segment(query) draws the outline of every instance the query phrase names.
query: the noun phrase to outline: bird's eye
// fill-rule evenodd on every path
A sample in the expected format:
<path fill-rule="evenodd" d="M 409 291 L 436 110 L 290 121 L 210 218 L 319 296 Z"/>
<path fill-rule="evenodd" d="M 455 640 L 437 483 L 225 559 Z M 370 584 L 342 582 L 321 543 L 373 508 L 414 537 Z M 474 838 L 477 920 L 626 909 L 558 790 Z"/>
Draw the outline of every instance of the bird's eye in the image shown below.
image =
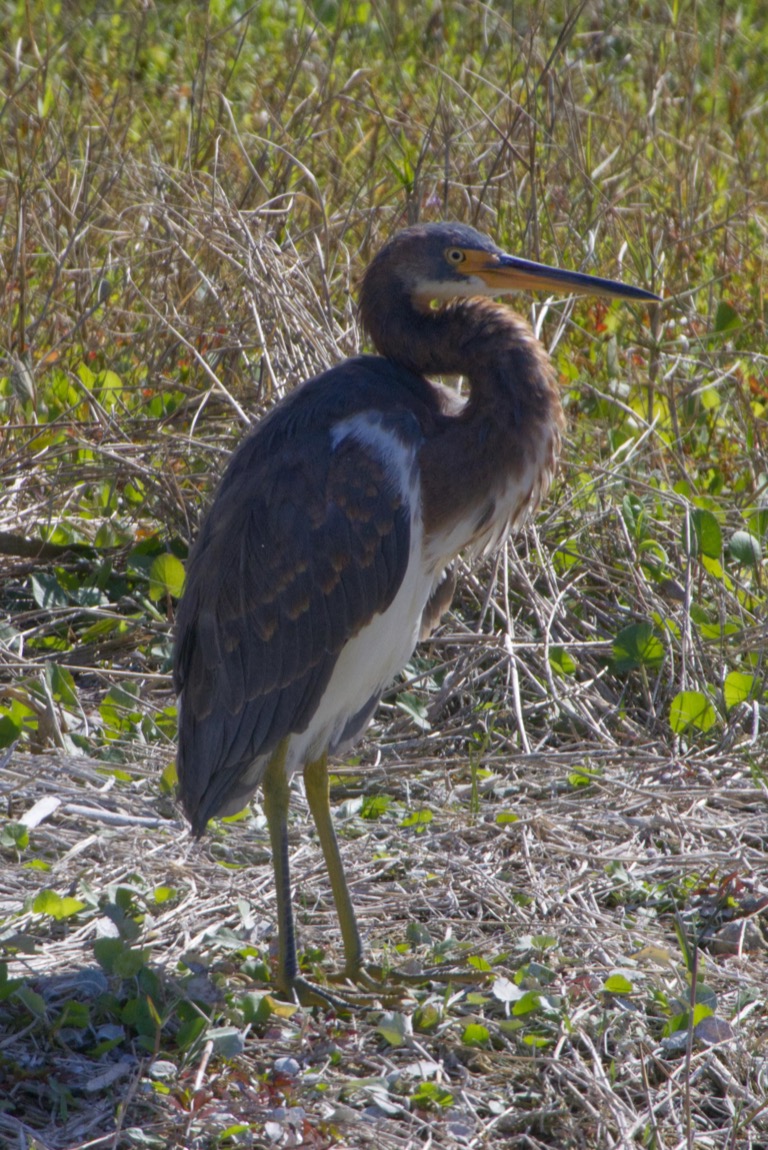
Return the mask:
<path fill-rule="evenodd" d="M 465 261 L 465 254 L 461 249 L 455 248 L 448 248 L 445 253 L 446 259 L 452 264 L 457 265 Z"/>

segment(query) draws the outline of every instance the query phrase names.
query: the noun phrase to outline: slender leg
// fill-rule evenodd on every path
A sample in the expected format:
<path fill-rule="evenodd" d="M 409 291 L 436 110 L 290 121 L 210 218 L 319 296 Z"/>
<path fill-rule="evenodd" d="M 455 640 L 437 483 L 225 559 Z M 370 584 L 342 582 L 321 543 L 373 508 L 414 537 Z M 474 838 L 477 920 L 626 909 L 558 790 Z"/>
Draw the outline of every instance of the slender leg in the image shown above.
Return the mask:
<path fill-rule="evenodd" d="M 307 981 L 299 974 L 291 896 L 287 825 L 287 820 L 290 798 L 290 784 L 284 767 L 288 740 L 284 740 L 278 747 L 269 762 L 262 782 L 264 807 L 269 829 L 276 888 L 278 927 L 278 985 L 281 990 L 296 995 L 302 1002 L 329 1006 L 337 1010 L 347 1011 L 350 1007 L 346 1001 Z"/>
<path fill-rule="evenodd" d="M 269 830 L 276 887 L 278 926 L 278 978 L 281 989 L 288 991 L 292 989 L 298 973 L 294 923 L 291 899 L 288 847 L 287 818 L 290 799 L 290 785 L 285 770 L 285 758 L 288 740 L 282 740 L 269 762 L 263 780 L 263 803 Z"/>
<path fill-rule="evenodd" d="M 327 765 L 327 758 L 324 754 L 320 759 L 305 765 L 304 772 L 307 800 L 316 825 L 329 876 L 342 934 L 345 956 L 345 974 L 352 980 L 359 980 L 362 966 L 362 946 L 356 919 L 345 876 L 331 815 L 329 793 L 329 781 Z"/>

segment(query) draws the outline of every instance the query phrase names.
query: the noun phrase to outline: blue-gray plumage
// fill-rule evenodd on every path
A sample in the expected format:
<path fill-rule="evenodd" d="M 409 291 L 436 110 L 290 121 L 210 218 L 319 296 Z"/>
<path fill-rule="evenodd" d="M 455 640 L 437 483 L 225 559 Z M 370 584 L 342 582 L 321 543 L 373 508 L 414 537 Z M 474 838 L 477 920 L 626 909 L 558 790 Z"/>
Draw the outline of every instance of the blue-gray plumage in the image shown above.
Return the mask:
<path fill-rule="evenodd" d="M 333 448 L 333 430 L 342 420 L 375 412 L 381 413 L 381 430 L 415 451 L 443 418 L 425 381 L 376 356 L 359 356 L 299 387 L 266 417 L 233 456 L 193 552 L 177 620 L 176 687 L 183 699 L 178 752 L 184 804 L 198 835 L 212 816 L 240 811 L 255 788 L 272 752 L 287 735 L 306 731 L 342 648 L 377 613 L 386 612 L 403 580 L 410 549 L 410 512 L 382 457 L 350 434 Z M 347 742 L 358 730 L 343 730 Z"/>
<path fill-rule="evenodd" d="M 174 680 L 180 699 L 178 770 L 183 806 L 198 835 L 211 817 L 240 810 L 261 782 L 271 838 L 278 898 L 279 983 L 284 990 L 319 993 L 299 978 L 290 895 L 287 843 L 288 779 L 301 768 L 330 877 L 344 939 L 346 975 L 362 977 L 362 947 L 330 816 L 326 759 L 360 737 L 386 687 L 409 658 L 421 633 L 430 633 L 454 590 L 451 563 L 461 550 L 487 551 L 497 546 L 544 498 L 556 466 L 563 418 L 554 375 L 546 353 L 522 318 L 486 297 L 526 288 L 555 288 L 655 302 L 657 298 L 641 289 L 508 257 L 484 236 L 461 224 L 413 227 L 396 235 L 376 256 L 363 277 L 360 316 L 380 355 L 355 357 L 306 383 L 281 402 L 242 443 L 231 459 L 191 556 L 177 622 Z M 470 386 L 466 401 L 426 375 L 462 373 Z"/>

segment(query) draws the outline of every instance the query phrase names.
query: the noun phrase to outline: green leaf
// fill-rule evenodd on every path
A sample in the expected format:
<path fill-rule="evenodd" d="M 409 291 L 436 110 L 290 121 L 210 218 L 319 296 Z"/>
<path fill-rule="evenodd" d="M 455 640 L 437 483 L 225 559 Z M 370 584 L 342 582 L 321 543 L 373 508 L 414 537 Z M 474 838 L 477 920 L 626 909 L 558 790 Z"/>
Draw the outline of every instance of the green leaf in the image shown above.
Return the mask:
<path fill-rule="evenodd" d="M 38 607 L 47 610 L 69 606 L 70 598 L 56 577 L 52 575 L 42 573 L 30 576 L 30 583 L 33 597 Z"/>
<path fill-rule="evenodd" d="M 490 1032 L 486 1026 L 476 1023 L 470 1023 L 465 1029 L 462 1036 L 462 1040 L 465 1046 L 476 1047 L 487 1046 L 490 1041 Z"/>
<path fill-rule="evenodd" d="M 730 591 L 735 588 L 733 582 L 724 570 L 720 561 L 706 555 L 702 555 L 701 560 L 702 565 L 706 571 L 716 579 L 723 583 L 724 588 Z"/>
<path fill-rule="evenodd" d="M 487 995 L 479 991 L 468 991 L 464 999 L 464 1003 L 469 1006 L 473 1006 L 482 1009 L 486 1006 L 489 1000 Z"/>
<path fill-rule="evenodd" d="M 361 812 L 361 817 L 368 820 L 375 820 L 383 816 L 391 806 L 392 802 L 391 796 L 385 794 L 381 795 L 370 796 L 363 801 Z"/>
<path fill-rule="evenodd" d="M 697 1004 L 694 1008 L 692 1019 L 690 1011 L 687 1010 L 677 1014 L 672 1015 L 663 1029 L 662 1033 L 664 1037 L 668 1037 L 678 1032 L 687 1030 L 692 1022 L 694 1028 L 703 1020 L 713 1016 L 713 1011 L 707 1004 Z"/>
<path fill-rule="evenodd" d="M 528 991 L 512 1007 L 512 1014 L 517 1017 L 537 1011 L 540 1008 L 541 1002 L 539 994 L 532 991 Z"/>
<path fill-rule="evenodd" d="M 88 390 L 92 390 L 95 384 L 97 378 L 95 374 L 85 363 L 81 363 L 77 369 L 77 375 L 83 384 Z"/>
<path fill-rule="evenodd" d="M 169 551 L 154 559 L 150 568 L 149 581 L 149 596 L 154 601 L 158 601 L 168 596 L 179 599 L 183 589 L 185 577 L 184 567 L 180 560 Z"/>
<path fill-rule="evenodd" d="M 718 1008 L 718 1002 L 717 995 L 711 986 L 699 981 L 696 986 L 695 995 L 695 999 L 696 1003 L 702 1004 L 710 1008 L 710 1013 L 716 1012 Z"/>
<path fill-rule="evenodd" d="M 129 571 L 134 571 L 149 577 L 152 564 L 157 557 L 166 552 L 162 542 L 157 535 L 149 535 L 138 542 L 128 555 L 126 562 Z"/>
<path fill-rule="evenodd" d="M 7 963 L 0 961 L 0 1002 L 5 1001 L 19 989 L 23 985 L 24 980 L 20 978 L 14 979 L 9 979 Z"/>
<path fill-rule="evenodd" d="M 760 541 L 752 533 L 745 531 L 736 531 L 729 540 L 729 551 L 733 559 L 742 566 L 758 567 L 762 559 L 762 550 Z"/>
<path fill-rule="evenodd" d="M 557 646 L 550 648 L 549 661 L 550 665 L 554 671 L 562 676 L 572 675 L 577 669 L 577 664 L 573 658 L 563 647 Z"/>
<path fill-rule="evenodd" d="M 422 829 L 433 820 L 434 816 L 432 811 L 428 809 L 421 809 L 408 815 L 401 821 L 400 825 L 405 828 L 414 827 L 418 829 Z"/>
<path fill-rule="evenodd" d="M 723 687 L 724 702 L 727 710 L 747 701 L 754 696 L 759 688 L 760 682 L 756 676 L 737 671 L 733 671 L 726 676 Z"/>
<path fill-rule="evenodd" d="M 417 921 L 412 921 L 407 924 L 405 935 L 406 939 L 411 946 L 428 946 L 432 944 L 433 940 L 428 928 L 424 924 Z"/>
<path fill-rule="evenodd" d="M 519 816 L 512 811 L 506 810 L 502 810 L 497 813 L 495 817 L 495 821 L 497 825 L 507 825 L 519 821 Z"/>
<path fill-rule="evenodd" d="M 50 915 L 57 921 L 73 916 L 86 907 L 86 903 L 72 897 L 67 896 L 63 897 L 58 895 L 54 890 L 44 889 L 36 897 L 33 902 L 32 909 L 34 913 Z"/>
<path fill-rule="evenodd" d="M 443 1015 L 441 1009 L 434 1003 L 426 1002 L 423 1006 L 419 1006 L 414 1010 L 413 1019 L 413 1024 L 414 1028 L 423 1033 L 428 1033 L 435 1030 L 442 1020 Z"/>
<path fill-rule="evenodd" d="M 768 507 L 761 507 L 751 512 L 748 519 L 748 523 L 752 534 L 760 538 L 764 537 L 768 532 Z"/>
<path fill-rule="evenodd" d="M 99 706 L 99 712 L 105 724 L 108 729 L 118 731 L 129 728 L 131 723 L 139 723 L 142 717 L 139 707 L 139 689 L 137 684 L 127 680 L 123 682 L 112 685 Z"/>
<path fill-rule="evenodd" d="M 580 556 L 578 543 L 576 539 L 570 539 L 560 544 L 553 554 L 553 562 L 558 573 L 564 574 L 580 561 Z"/>
<path fill-rule="evenodd" d="M 268 996 L 263 993 L 248 991 L 239 999 L 237 1003 L 243 1015 L 243 1019 L 246 1024 L 262 1023 L 268 1020 L 272 1013 L 271 1008 L 267 1000 Z"/>
<path fill-rule="evenodd" d="M 25 850 L 29 844 L 29 830 L 24 824 L 15 822 L 5 822 L 0 829 L 0 847 L 15 849 L 21 851 Z"/>
<path fill-rule="evenodd" d="M 72 673 L 66 668 L 56 663 L 49 663 L 46 668 L 46 674 L 53 697 L 57 702 L 61 702 L 64 706 L 77 707 L 78 703 L 77 691 Z"/>
<path fill-rule="evenodd" d="M 160 905 L 166 902 L 174 900 L 178 895 L 178 889 L 173 887 L 164 885 L 157 885 L 153 891 L 153 897 L 156 904 Z"/>
<path fill-rule="evenodd" d="M 453 1105 L 454 1099 L 452 1092 L 442 1085 L 435 1082 L 421 1082 L 415 1092 L 410 1096 L 409 1101 L 413 1109 L 417 1109 L 432 1106 L 449 1107 Z"/>
<path fill-rule="evenodd" d="M 8 713 L 0 713 L 0 749 L 11 745 L 18 739 L 21 733 L 21 726 L 15 722 Z"/>
<path fill-rule="evenodd" d="M 201 1016 L 188 1018 L 179 1028 L 175 1037 L 177 1045 L 181 1051 L 186 1051 L 193 1045 L 204 1030 L 207 1024 L 206 1018 Z M 246 1023 L 257 1020 L 245 1018 Z M 264 1021 L 260 1017 L 257 1021 Z"/>
<path fill-rule="evenodd" d="M 411 1025 L 407 1016 L 399 1012 L 385 1012 L 380 1019 L 379 1023 L 375 1029 L 391 1046 L 396 1047 L 403 1046 L 411 1035 Z"/>
<path fill-rule="evenodd" d="M 106 973 L 126 978 L 134 977 L 146 963 L 149 953 L 145 950 L 133 950 L 119 938 L 99 938 L 94 943 L 94 955 Z"/>
<path fill-rule="evenodd" d="M 622 515 L 629 534 L 639 541 L 643 538 L 644 531 L 645 509 L 640 499 L 636 495 L 628 494 L 622 499 Z"/>
<path fill-rule="evenodd" d="M 674 733 L 681 734 L 692 727 L 705 733 L 716 723 L 716 712 L 704 693 L 697 691 L 683 691 L 678 693 L 672 701 L 670 709 L 670 725 Z"/>
<path fill-rule="evenodd" d="M 126 945 L 117 957 L 114 964 L 114 974 L 123 978 L 132 978 L 139 974 L 149 958 L 149 949 L 134 950 Z"/>
<path fill-rule="evenodd" d="M 178 775 L 175 761 L 170 761 L 163 770 L 159 778 L 160 790 L 165 794 L 174 794 L 178 783 Z"/>
<path fill-rule="evenodd" d="M 100 401 L 106 410 L 113 410 L 118 398 L 124 387 L 122 380 L 114 371 L 107 369 L 99 373 L 96 382 L 94 390 L 99 389 L 100 393 Z"/>
<path fill-rule="evenodd" d="M 676 1033 L 687 1029 L 688 1017 L 688 1012 L 672 1014 L 662 1029 L 662 1037 L 670 1037 Z"/>
<path fill-rule="evenodd" d="M 70 1000 L 65 1003 L 60 1018 L 57 1025 L 59 1029 L 65 1027 L 70 1027 L 82 1029 L 90 1025 L 90 1011 L 88 1006 L 84 1003 L 78 1002 L 74 1000 Z"/>
<path fill-rule="evenodd" d="M 544 1035 L 538 1034 L 526 1034 L 522 1040 L 524 1044 L 537 1049 L 545 1047 L 552 1044 L 552 1039 Z"/>
<path fill-rule="evenodd" d="M 646 620 L 622 629 L 614 640 L 612 652 L 612 665 L 617 674 L 623 674 L 642 666 L 654 670 L 660 668 L 665 656 L 664 645 L 655 632 L 653 624 Z"/>
<path fill-rule="evenodd" d="M 15 990 L 14 997 L 20 1001 L 30 1013 L 39 1018 L 44 1018 L 46 1014 L 45 1000 L 39 993 L 32 990 L 27 984 L 24 983 Z"/>
<path fill-rule="evenodd" d="M 568 773 L 567 778 L 569 786 L 576 788 L 588 787 L 593 782 L 591 775 L 585 773 L 581 771 L 576 770 Z"/>
<path fill-rule="evenodd" d="M 425 705 L 415 694 L 405 691 L 398 694 L 396 700 L 398 708 L 408 714 L 416 725 L 422 730 L 428 731 L 432 728 L 427 716 L 427 709 Z"/>
<path fill-rule="evenodd" d="M 231 1141 L 235 1145 L 241 1145 L 246 1141 L 240 1136 L 252 1131 L 252 1125 L 245 1123 L 236 1123 L 219 1132 L 216 1137 L 217 1144 L 224 1146 Z"/>
<path fill-rule="evenodd" d="M 124 485 L 123 497 L 130 503 L 135 505 L 143 503 L 145 496 L 145 488 L 141 480 L 135 478 Z"/>
<path fill-rule="evenodd" d="M 722 532 L 719 522 L 716 517 L 711 511 L 700 508 L 695 508 L 690 510 L 683 524 L 682 543 L 683 550 L 686 554 L 697 555 L 701 554 L 711 559 L 719 559 L 722 551 Z"/>
<path fill-rule="evenodd" d="M 108 520 L 101 524 L 96 533 L 94 539 L 94 546 L 100 550 L 118 547 L 122 543 L 126 543 L 130 541 L 132 537 L 125 532 L 120 531 L 117 524 Z"/>
<path fill-rule="evenodd" d="M 603 984 L 603 989 L 608 993 L 624 995 L 632 993 L 634 989 L 633 985 L 627 978 L 620 974 L 615 974 L 608 977 Z"/>
<path fill-rule="evenodd" d="M 718 305 L 716 312 L 714 324 L 714 332 L 720 334 L 735 330 L 741 327 L 741 319 L 739 314 L 731 304 L 725 300 L 721 300 Z"/>

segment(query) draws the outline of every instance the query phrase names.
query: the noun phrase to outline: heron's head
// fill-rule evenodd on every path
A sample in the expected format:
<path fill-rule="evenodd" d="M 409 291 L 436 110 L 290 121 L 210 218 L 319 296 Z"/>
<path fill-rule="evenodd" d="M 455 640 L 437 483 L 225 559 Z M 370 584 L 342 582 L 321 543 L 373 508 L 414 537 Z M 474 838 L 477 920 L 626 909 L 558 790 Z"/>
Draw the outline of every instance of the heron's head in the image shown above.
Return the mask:
<path fill-rule="evenodd" d="M 453 223 L 418 225 L 399 232 L 382 248 L 372 262 L 366 274 L 361 295 L 361 309 L 364 321 L 371 308 L 386 307 L 388 293 L 404 295 L 420 310 L 426 310 L 433 301 L 442 302 L 459 297 L 496 296 L 523 290 L 600 295 L 649 302 L 658 302 L 658 297 L 642 289 L 615 281 L 547 266 L 507 254 L 481 233 L 466 225 Z"/>

